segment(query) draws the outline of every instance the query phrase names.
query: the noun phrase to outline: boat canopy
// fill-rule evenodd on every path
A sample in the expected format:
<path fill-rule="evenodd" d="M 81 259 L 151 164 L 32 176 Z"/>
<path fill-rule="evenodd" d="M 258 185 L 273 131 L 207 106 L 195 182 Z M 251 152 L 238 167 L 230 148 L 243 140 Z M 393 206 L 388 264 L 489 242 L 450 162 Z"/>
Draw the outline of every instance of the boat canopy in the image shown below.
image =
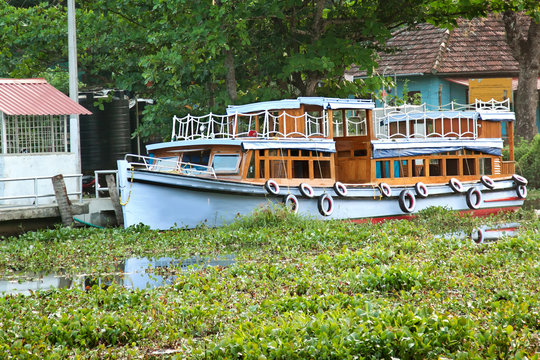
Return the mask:
<path fill-rule="evenodd" d="M 515 119 L 515 114 L 514 112 L 506 111 L 478 111 L 479 119 L 483 120 L 496 121 L 514 121 Z"/>
<path fill-rule="evenodd" d="M 242 114 L 247 114 L 255 112 L 276 110 L 299 109 L 301 105 L 315 105 L 323 107 L 323 109 L 374 109 L 375 105 L 373 101 L 368 99 L 344 99 L 336 98 L 314 97 L 300 97 L 296 99 L 289 99 L 272 101 L 260 102 L 242 105 L 229 105 L 227 108 L 227 115 Z"/>
<path fill-rule="evenodd" d="M 468 140 L 462 139 L 449 139 L 445 140 L 435 139 L 424 139 L 416 141 L 407 139 L 391 141 L 385 140 L 372 140 L 373 152 L 373 159 L 396 157 L 402 157 L 434 154 L 462 150 L 462 149 L 481 152 L 492 155 L 501 156 L 503 145 L 503 140 L 498 138 L 481 138 Z"/>
<path fill-rule="evenodd" d="M 224 145 L 233 146 L 241 146 L 243 150 L 274 149 L 294 149 L 336 153 L 334 140 L 322 139 L 297 140 L 291 139 L 278 140 L 274 139 L 262 140 L 256 139 L 250 140 L 228 139 L 195 139 L 193 140 L 188 140 L 160 143 L 147 145 L 147 151 L 151 152 L 161 149 L 179 147 L 178 151 L 188 151 L 193 150 L 193 147 L 206 148 L 210 146 L 220 146 Z"/>
<path fill-rule="evenodd" d="M 281 141 L 277 140 L 251 140 L 242 142 L 242 148 L 245 150 L 274 149 L 290 149 L 309 150 L 313 151 L 335 153 L 335 142 L 331 140 L 305 140 L 301 141 L 293 140 L 285 140 Z"/>

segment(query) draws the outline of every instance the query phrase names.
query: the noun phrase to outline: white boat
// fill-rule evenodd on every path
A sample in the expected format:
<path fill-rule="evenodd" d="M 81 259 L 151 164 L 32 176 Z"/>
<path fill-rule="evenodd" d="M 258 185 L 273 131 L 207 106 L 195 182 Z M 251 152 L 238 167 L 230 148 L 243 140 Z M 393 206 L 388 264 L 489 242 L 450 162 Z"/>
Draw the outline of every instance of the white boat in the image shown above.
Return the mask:
<path fill-rule="evenodd" d="M 148 156 L 130 155 L 118 162 L 120 187 L 125 226 L 144 224 L 156 229 L 191 228 L 201 225 L 219 226 L 232 222 L 238 215 L 248 215 L 257 208 L 284 203 L 293 211 L 318 219 L 339 219 L 355 221 L 377 221 L 390 218 L 407 218 L 430 206 L 442 206 L 479 215 L 519 209 L 527 194 L 526 179 L 514 173 L 512 121 L 516 118 L 505 103 L 490 102 L 435 110 L 413 107 L 375 109 L 373 102 L 369 100 L 303 97 L 296 99 L 264 102 L 228 107 L 225 115 L 188 116 L 173 119 L 172 141 L 147 146 Z M 509 137 L 510 161 L 503 161 L 501 127 L 504 121 Z"/>

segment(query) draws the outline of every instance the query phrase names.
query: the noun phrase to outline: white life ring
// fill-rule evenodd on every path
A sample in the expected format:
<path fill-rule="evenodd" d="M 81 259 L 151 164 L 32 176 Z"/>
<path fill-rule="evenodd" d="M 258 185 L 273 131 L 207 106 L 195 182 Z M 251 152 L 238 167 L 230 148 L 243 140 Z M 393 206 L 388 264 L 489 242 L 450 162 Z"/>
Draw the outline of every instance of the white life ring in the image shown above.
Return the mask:
<path fill-rule="evenodd" d="M 471 238 L 474 242 L 479 244 L 484 242 L 485 235 L 483 230 L 479 228 L 475 228 L 471 233 Z"/>
<path fill-rule="evenodd" d="M 516 188 L 516 192 L 518 197 L 522 199 L 525 199 L 527 196 L 527 187 L 524 185 L 518 185 Z"/>
<path fill-rule="evenodd" d="M 299 204 L 298 200 L 296 196 L 292 194 L 288 194 L 284 197 L 283 202 L 288 210 L 289 208 L 291 212 L 295 214 L 297 213 L 299 208 Z"/>
<path fill-rule="evenodd" d="M 528 184 L 528 180 L 520 175 L 514 174 L 513 173 L 512 178 L 517 185 L 526 185 Z"/>
<path fill-rule="evenodd" d="M 333 188 L 335 192 L 338 196 L 345 197 L 347 194 L 347 190 L 346 186 L 342 183 L 338 181 L 334 183 Z"/>
<path fill-rule="evenodd" d="M 299 185 L 299 189 L 302 195 L 309 198 L 313 198 L 314 196 L 314 191 L 312 187 L 308 184 L 304 183 L 302 183 Z"/>
<path fill-rule="evenodd" d="M 455 178 L 451 178 L 448 183 L 450 187 L 455 193 L 459 193 L 462 192 L 463 188 L 463 186 L 461 182 L 457 179 Z"/>
<path fill-rule="evenodd" d="M 391 196 L 392 195 L 392 191 L 389 185 L 383 182 L 378 185 L 380 191 L 382 196 L 387 198 Z"/>
<path fill-rule="evenodd" d="M 487 188 L 490 189 L 494 189 L 495 185 L 495 183 L 489 176 L 485 175 L 482 175 L 480 179 L 481 183 Z"/>
<path fill-rule="evenodd" d="M 415 191 L 418 197 L 423 198 L 427 198 L 429 194 L 428 188 L 427 187 L 424 183 L 420 182 L 419 182 L 415 184 Z"/>
<path fill-rule="evenodd" d="M 483 198 L 481 190 L 475 187 L 471 187 L 467 192 L 466 197 L 466 202 L 469 208 L 475 210 L 479 208 L 483 201 Z"/>
<path fill-rule="evenodd" d="M 272 179 L 268 179 L 265 184 L 264 186 L 267 192 L 272 195 L 278 195 L 280 191 L 280 188 L 276 181 Z"/>
<path fill-rule="evenodd" d="M 328 216 L 332 214 L 334 209 L 334 203 L 333 199 L 330 194 L 324 193 L 319 196 L 318 201 L 318 208 L 320 213 L 324 216 Z M 327 207 L 325 203 L 329 203 Z"/>
<path fill-rule="evenodd" d="M 399 196 L 399 205 L 402 211 L 406 213 L 410 213 L 414 211 L 416 203 L 415 195 L 414 195 L 412 191 L 405 189 L 406 190 L 402 190 Z"/>

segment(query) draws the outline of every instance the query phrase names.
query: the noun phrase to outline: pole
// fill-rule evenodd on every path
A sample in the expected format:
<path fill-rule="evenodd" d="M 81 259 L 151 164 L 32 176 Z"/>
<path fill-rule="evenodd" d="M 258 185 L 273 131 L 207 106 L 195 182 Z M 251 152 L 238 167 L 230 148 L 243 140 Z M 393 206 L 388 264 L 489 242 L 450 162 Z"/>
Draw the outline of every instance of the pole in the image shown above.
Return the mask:
<path fill-rule="evenodd" d="M 69 73 L 69 88 L 70 98 L 74 101 L 78 103 L 78 80 L 77 57 L 76 29 L 75 14 L 75 0 L 67 0 L 68 34 L 68 51 Z M 79 117 L 77 114 L 72 114 L 70 117 L 70 152 L 75 154 L 76 158 L 76 174 L 81 172 L 80 146 Z"/>

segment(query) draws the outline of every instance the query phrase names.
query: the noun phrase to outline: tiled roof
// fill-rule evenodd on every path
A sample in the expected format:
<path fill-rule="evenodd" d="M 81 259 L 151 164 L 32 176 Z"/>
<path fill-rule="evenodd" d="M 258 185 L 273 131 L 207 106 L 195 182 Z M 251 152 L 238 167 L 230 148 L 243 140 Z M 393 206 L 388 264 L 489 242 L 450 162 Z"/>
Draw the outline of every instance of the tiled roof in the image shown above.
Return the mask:
<path fill-rule="evenodd" d="M 89 115 L 92 113 L 52 86 L 43 79 L 0 79 L 0 111 L 8 115 L 69 115 L 74 114 Z"/>
<path fill-rule="evenodd" d="M 505 34 L 504 25 L 500 16 L 492 15 L 487 18 L 479 18 L 471 20 L 458 19 L 458 26 L 451 30 L 439 28 L 429 24 L 418 25 L 415 29 L 400 32 L 387 42 L 388 46 L 399 49 L 392 53 L 380 53 L 379 66 L 378 70 L 379 74 L 384 73 L 388 75 L 395 74 L 433 73 L 454 75 L 461 73 L 476 74 L 501 72 L 512 73 L 518 73 L 518 65 L 505 41 Z M 367 74 L 353 66 L 346 74 L 354 76 L 361 76 Z"/>
<path fill-rule="evenodd" d="M 514 73 L 519 71 L 517 62 L 513 56 L 505 40 L 505 33 L 504 24 L 501 17 L 496 15 L 492 15 L 487 18 L 478 18 L 470 20 L 459 20 L 458 25 L 450 34 L 446 51 L 442 60 L 437 69 L 437 73 L 474 73 L 507 72 Z"/>

